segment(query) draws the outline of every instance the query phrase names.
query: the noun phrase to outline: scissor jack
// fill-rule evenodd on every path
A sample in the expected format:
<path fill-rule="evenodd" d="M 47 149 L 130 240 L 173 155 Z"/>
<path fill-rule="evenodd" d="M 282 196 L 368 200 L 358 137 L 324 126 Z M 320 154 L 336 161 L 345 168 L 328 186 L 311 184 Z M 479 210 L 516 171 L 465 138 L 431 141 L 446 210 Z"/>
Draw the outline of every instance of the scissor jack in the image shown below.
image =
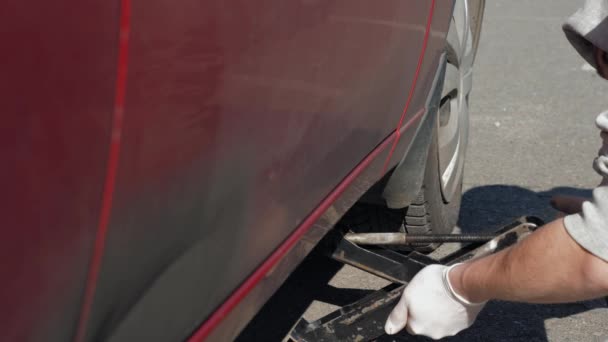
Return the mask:
<path fill-rule="evenodd" d="M 338 239 L 331 257 L 336 260 L 389 280 L 392 284 L 313 322 L 300 319 L 290 333 L 289 338 L 294 341 L 303 342 L 338 341 L 367 341 L 375 339 L 384 334 L 384 324 L 388 315 L 398 300 L 404 287 L 418 271 L 430 264 L 440 264 L 449 265 L 477 258 L 494 253 L 514 244 L 527 236 L 544 223 L 541 219 L 534 217 L 522 217 L 490 234 L 476 235 L 467 234 L 415 235 L 404 233 L 348 233 Z M 466 243 L 443 257 L 435 257 L 414 251 L 407 253 L 395 251 L 394 246 L 404 247 L 424 243 L 454 243 L 452 242 Z"/>

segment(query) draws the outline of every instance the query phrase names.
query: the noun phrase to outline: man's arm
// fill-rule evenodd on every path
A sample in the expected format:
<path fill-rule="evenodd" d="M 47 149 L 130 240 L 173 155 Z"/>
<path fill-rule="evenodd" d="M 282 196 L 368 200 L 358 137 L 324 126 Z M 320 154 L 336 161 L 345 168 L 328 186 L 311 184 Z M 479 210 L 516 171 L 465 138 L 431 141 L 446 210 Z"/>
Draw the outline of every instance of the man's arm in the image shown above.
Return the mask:
<path fill-rule="evenodd" d="M 583 300 L 608 295 L 608 263 L 588 252 L 577 244 L 567 232 L 561 218 L 546 225 L 520 243 L 493 255 L 469 263 L 456 266 L 448 275 L 454 291 L 472 302 L 481 302 L 492 299 L 541 303 L 553 303 Z"/>
<path fill-rule="evenodd" d="M 600 297 L 608 294 L 608 263 L 585 250 L 571 236 L 564 226 L 564 219 L 558 219 L 544 226 L 516 245 L 495 254 L 449 268 L 441 265 L 432 265 L 425 268 L 416 275 L 405 289 L 401 298 L 387 319 L 385 329 L 388 334 L 394 334 L 406 327 L 410 333 L 423 335 L 436 339 L 453 335 L 472 325 L 487 300 L 494 299 L 540 303 L 552 303 L 576 301 Z M 581 226 L 576 226 L 577 233 L 581 233 Z"/>

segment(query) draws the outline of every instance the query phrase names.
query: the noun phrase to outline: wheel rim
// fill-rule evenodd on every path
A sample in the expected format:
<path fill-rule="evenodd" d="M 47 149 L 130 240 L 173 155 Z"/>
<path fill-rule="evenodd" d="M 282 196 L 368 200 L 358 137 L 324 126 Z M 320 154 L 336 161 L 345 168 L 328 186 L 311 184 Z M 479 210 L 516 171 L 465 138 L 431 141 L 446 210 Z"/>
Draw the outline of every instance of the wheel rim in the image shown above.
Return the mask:
<path fill-rule="evenodd" d="M 439 174 L 442 194 L 445 202 L 449 202 L 457 191 L 462 175 L 466 148 L 468 137 L 469 106 L 468 101 L 472 85 L 472 69 L 475 52 L 473 45 L 474 40 L 469 19 L 468 3 L 464 0 L 458 0 L 455 5 L 454 12 L 447 38 L 447 59 L 444 85 L 442 91 L 442 96 L 437 123 L 438 127 L 438 144 Z"/>

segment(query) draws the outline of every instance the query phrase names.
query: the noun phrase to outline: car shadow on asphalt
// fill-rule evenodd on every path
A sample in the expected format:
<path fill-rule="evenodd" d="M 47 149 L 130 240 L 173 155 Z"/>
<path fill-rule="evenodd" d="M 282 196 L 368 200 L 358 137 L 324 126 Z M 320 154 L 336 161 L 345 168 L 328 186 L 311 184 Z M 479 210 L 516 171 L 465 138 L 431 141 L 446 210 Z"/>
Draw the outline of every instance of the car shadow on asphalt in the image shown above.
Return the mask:
<path fill-rule="evenodd" d="M 356 301 L 372 291 L 352 288 L 346 289 L 332 287 L 328 283 L 342 267 L 342 264 L 325 257 L 319 246 L 294 272 L 243 331 L 236 341 L 281 341 L 300 317 L 315 300 L 340 306 Z M 560 187 L 541 192 L 535 192 L 521 187 L 502 185 L 492 185 L 472 188 L 463 194 L 461 209 L 458 224 L 463 233 L 491 231 L 521 216 L 537 216 L 546 221 L 552 220 L 556 213 L 549 205 L 549 200 L 553 195 L 562 194 L 591 197 L 591 190 L 566 187 Z M 555 318 L 562 318 L 593 309 L 606 307 L 605 300 L 597 301 L 558 305 L 537 305 L 501 302 L 490 302 L 471 328 L 453 337 L 444 340 L 448 341 L 548 341 L 545 321 Z M 430 339 L 412 336 L 404 332 L 396 336 L 383 336 L 377 341 L 430 341 Z"/>
<path fill-rule="evenodd" d="M 323 253 L 322 246 L 317 246 L 295 271 L 289 277 L 242 332 L 236 340 L 240 342 L 257 341 L 281 341 L 315 300 L 338 306 L 343 306 L 356 301 L 371 293 L 371 290 L 358 289 L 354 288 L 350 289 L 337 288 L 329 285 L 330 281 L 344 265 L 327 257 Z"/>
<path fill-rule="evenodd" d="M 463 194 L 460 213 L 459 214 L 458 225 L 463 233 L 489 232 L 522 216 L 536 216 L 548 222 L 556 217 L 557 212 L 548 204 L 553 195 L 567 195 L 585 197 L 591 197 L 591 189 L 584 189 L 569 187 L 558 187 L 545 191 L 536 192 L 522 187 L 509 185 L 490 185 L 471 188 Z"/>

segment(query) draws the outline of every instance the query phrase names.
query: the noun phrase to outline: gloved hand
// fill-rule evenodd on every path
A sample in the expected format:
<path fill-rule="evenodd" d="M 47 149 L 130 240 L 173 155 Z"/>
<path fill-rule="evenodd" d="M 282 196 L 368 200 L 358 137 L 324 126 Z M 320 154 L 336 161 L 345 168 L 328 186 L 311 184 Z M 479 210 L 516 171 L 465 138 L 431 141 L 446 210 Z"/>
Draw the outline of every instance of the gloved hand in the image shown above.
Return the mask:
<path fill-rule="evenodd" d="M 385 326 L 385 331 L 389 334 L 394 334 L 406 327 L 409 333 L 423 335 L 434 339 L 438 339 L 448 336 L 452 336 L 472 325 L 485 303 L 472 303 L 454 292 L 447 275 L 450 270 L 457 265 L 449 267 L 440 265 L 430 265 L 421 270 L 412 280 L 406 288 L 399 302 L 390 314 Z"/>

